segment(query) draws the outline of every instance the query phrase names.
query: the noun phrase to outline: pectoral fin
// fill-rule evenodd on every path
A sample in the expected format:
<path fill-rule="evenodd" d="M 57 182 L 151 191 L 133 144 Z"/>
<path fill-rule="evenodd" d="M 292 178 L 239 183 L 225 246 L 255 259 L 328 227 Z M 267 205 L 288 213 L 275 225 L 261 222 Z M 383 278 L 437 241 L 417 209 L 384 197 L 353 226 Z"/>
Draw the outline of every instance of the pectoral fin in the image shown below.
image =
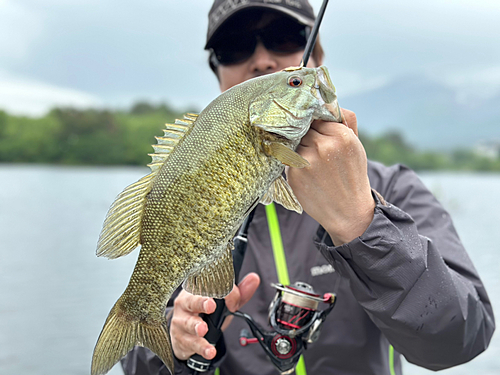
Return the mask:
<path fill-rule="evenodd" d="M 298 168 L 302 168 L 310 166 L 309 162 L 300 155 L 288 147 L 278 142 L 274 142 L 264 141 L 263 143 L 264 151 L 269 155 L 274 157 L 280 161 L 284 164 L 288 166 Z"/>
<path fill-rule="evenodd" d="M 261 203 L 266 205 L 271 203 L 274 201 L 280 204 L 289 210 L 293 210 L 301 214 L 303 210 L 300 203 L 299 203 L 287 181 L 281 176 L 273 182 L 268 191 L 262 198 L 260 202 Z"/>
<path fill-rule="evenodd" d="M 222 298 L 231 292 L 234 284 L 234 271 L 231 251 L 233 247 L 232 240 L 228 245 L 224 253 L 219 259 L 214 262 L 210 263 L 198 273 L 187 278 L 183 284 L 183 288 L 190 293 L 196 295 L 206 296 L 214 298 Z"/>

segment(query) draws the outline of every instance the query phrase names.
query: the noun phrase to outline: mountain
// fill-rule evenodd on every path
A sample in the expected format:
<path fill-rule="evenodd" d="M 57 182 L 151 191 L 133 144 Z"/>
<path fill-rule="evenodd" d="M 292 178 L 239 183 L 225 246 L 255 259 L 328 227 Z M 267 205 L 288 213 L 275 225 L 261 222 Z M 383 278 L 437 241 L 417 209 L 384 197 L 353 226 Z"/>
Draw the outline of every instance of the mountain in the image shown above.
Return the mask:
<path fill-rule="evenodd" d="M 417 149 L 424 150 L 448 150 L 461 147 L 472 147 L 483 141 L 500 141 L 500 93 L 493 97 L 486 99 L 460 100 L 468 93 L 461 93 L 444 85 L 421 76 L 408 76 L 399 78 L 380 88 L 344 98 L 339 94 L 340 105 L 356 112 L 358 119 L 358 126 L 361 132 L 370 135 L 380 135 L 388 131 L 395 130 L 401 133 L 406 141 Z"/>

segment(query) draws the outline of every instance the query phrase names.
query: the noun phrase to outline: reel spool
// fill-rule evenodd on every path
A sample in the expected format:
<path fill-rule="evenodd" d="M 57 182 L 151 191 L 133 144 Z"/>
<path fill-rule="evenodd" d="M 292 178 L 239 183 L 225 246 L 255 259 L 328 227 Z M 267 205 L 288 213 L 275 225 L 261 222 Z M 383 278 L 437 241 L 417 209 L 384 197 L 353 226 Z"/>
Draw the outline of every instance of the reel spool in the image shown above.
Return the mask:
<path fill-rule="evenodd" d="M 290 286 L 285 286 L 281 284 L 271 284 L 277 291 L 274 299 L 271 303 L 269 309 L 269 321 L 272 327 L 278 332 L 291 338 L 303 334 L 313 328 L 318 331 L 324 319 L 333 307 L 335 300 L 335 295 L 327 293 L 322 296 L 315 293 L 313 289 L 309 284 L 302 282 L 297 282 Z M 320 302 L 331 305 L 324 311 L 319 311 L 318 308 Z M 317 339 L 312 333 L 307 335 L 307 342 L 311 343 Z"/>

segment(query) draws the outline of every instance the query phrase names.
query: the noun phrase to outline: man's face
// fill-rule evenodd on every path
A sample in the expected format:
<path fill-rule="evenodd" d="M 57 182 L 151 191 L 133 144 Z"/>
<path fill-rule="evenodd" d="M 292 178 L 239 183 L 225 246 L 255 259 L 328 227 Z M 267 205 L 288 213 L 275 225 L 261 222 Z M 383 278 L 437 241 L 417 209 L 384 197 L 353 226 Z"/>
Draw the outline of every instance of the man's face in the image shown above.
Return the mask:
<path fill-rule="evenodd" d="M 295 36 L 297 28 L 294 20 L 292 25 L 286 23 L 292 21 L 287 17 L 275 12 L 261 12 L 256 15 L 248 15 L 244 18 L 235 19 L 232 26 L 227 26 L 223 33 L 225 39 L 221 37 L 221 45 L 230 47 L 234 45 L 239 46 L 245 45 L 244 41 L 256 32 L 260 36 L 251 38 L 257 41 L 255 49 L 247 58 L 235 63 L 225 64 L 220 64 L 217 69 L 221 91 L 225 91 L 235 85 L 252 78 L 279 71 L 290 66 L 298 66 L 302 60 L 304 45 L 297 44 Z M 287 40 L 286 46 L 295 45 L 299 47 L 288 51 L 275 51 L 271 48 L 266 48 L 266 45 L 272 45 L 276 40 L 279 46 L 285 44 L 280 42 L 284 35 Z M 319 66 L 314 59 L 310 57 L 307 67 Z"/>

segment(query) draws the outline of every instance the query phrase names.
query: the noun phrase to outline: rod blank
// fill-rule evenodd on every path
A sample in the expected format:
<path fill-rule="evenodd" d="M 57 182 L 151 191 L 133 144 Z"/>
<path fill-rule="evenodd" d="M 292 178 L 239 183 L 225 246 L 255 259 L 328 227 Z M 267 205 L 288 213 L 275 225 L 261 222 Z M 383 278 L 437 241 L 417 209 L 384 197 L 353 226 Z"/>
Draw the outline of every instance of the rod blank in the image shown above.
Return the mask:
<path fill-rule="evenodd" d="M 302 60 L 301 66 L 306 66 L 315 45 L 319 28 L 321 23 L 329 0 L 324 0 L 321 7 L 319 11 L 312 30 L 306 45 L 304 53 Z"/>

